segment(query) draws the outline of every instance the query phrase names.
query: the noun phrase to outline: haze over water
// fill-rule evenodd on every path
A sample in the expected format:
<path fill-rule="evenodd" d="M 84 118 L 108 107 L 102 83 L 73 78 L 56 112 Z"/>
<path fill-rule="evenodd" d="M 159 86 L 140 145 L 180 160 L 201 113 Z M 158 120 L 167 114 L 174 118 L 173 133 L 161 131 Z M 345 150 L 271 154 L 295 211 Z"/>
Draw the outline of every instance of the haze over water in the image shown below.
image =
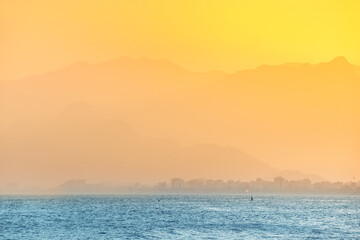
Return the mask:
<path fill-rule="evenodd" d="M 103 239 L 359 239 L 360 147 L 360 40 L 359 23 L 360 1 L 338 0 L 240 0 L 236 1 L 206 0 L 165 1 L 161 0 L 50 0 L 0 0 L 0 240 Z M 255 200 L 249 201 L 252 193 Z"/>

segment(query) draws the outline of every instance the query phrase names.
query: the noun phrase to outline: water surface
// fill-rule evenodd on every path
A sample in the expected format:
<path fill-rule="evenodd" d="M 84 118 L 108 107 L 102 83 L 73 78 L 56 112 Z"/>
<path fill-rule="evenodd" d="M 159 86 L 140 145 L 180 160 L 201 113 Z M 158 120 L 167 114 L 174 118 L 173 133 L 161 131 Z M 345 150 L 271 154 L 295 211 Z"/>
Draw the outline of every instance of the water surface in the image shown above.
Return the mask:
<path fill-rule="evenodd" d="M 0 196 L 0 239 L 17 240 L 48 239 L 56 240 L 64 239 L 68 240 L 73 239 L 224 239 L 228 240 L 235 239 L 360 239 L 360 196 L 284 195 L 254 195 L 254 201 L 250 201 L 250 196 L 246 195 L 124 195 L 119 196 Z"/>

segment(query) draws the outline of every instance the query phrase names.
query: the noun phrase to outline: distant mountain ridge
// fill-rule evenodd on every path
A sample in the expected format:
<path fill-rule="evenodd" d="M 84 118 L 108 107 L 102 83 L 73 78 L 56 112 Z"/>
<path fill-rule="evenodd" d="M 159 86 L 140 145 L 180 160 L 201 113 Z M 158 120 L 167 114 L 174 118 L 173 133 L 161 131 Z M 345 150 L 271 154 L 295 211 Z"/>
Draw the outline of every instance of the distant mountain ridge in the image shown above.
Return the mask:
<path fill-rule="evenodd" d="M 154 182 L 177 176 L 188 178 L 220 178 L 226 175 L 228 179 L 253 180 L 259 176 L 266 179 L 270 180 L 283 173 L 273 168 L 251 156 L 232 147 L 223 147 L 213 144 L 198 144 L 188 148 L 168 139 L 154 139 L 138 135 L 132 131 L 128 125 L 120 120 L 114 119 L 105 119 L 96 115 L 92 107 L 82 101 L 68 106 L 59 117 L 35 129 L 27 129 L 33 133 L 26 136 L 20 136 L 14 143 L 2 141 L 2 157 L 7 158 L 32 159 L 34 165 L 40 164 L 47 172 L 58 171 L 51 174 L 62 176 L 72 168 L 70 176 L 74 177 L 78 175 L 85 177 L 91 172 L 97 169 L 100 160 L 103 169 L 108 175 L 108 181 L 125 181 L 130 179 L 134 182 L 139 181 Z M 313 175 L 307 175 L 297 172 L 296 180 L 302 176 L 317 181 L 323 178 Z M 23 149 L 23 152 L 15 153 L 7 151 L 14 148 Z M 42 148 L 46 148 L 47 153 L 45 159 Z M 36 172 L 37 170 L 29 166 L 29 170 Z M 292 179 L 291 174 L 287 174 L 287 179 Z"/>
<path fill-rule="evenodd" d="M 336 156 L 347 153 L 346 146 L 341 139 L 352 139 L 357 133 L 353 127 L 357 119 L 354 113 L 359 106 L 358 102 L 359 78 L 357 74 L 359 67 L 352 65 L 344 58 L 339 57 L 327 63 L 317 64 L 287 64 L 276 66 L 264 66 L 231 74 L 220 72 L 191 72 L 167 61 L 146 59 L 121 58 L 95 65 L 79 62 L 62 69 L 24 79 L 0 83 L 0 142 L 2 163 L 7 168 L 13 160 L 28 165 L 24 151 L 38 161 L 37 170 L 41 164 L 50 166 L 49 172 L 72 167 L 74 173 L 81 170 L 82 162 L 89 163 L 89 172 L 95 172 L 97 159 L 109 159 L 102 173 L 114 170 L 113 177 L 117 174 L 117 157 L 124 153 L 131 155 L 133 159 L 146 159 L 139 149 L 145 152 L 155 149 L 150 158 L 159 160 L 157 170 L 145 172 L 151 165 L 141 166 L 140 161 L 133 165 L 133 170 L 122 170 L 130 176 L 137 167 L 142 169 L 141 176 L 148 176 L 145 180 L 151 181 L 152 176 L 160 176 L 161 172 L 171 169 L 171 178 L 180 169 L 190 175 L 185 177 L 204 177 L 225 179 L 223 175 L 242 176 L 247 179 L 262 176 L 252 171 L 258 167 L 267 179 L 280 174 L 277 170 L 239 151 L 218 146 L 233 146 L 255 155 L 272 165 L 279 159 L 300 162 L 308 172 L 325 173 L 321 167 L 313 167 L 314 160 L 326 164 L 326 159 L 332 162 L 343 163 Z M 218 163 L 207 167 L 203 160 L 195 162 L 197 171 L 190 169 L 194 157 Z M 180 156 L 187 161 L 184 165 L 163 165 L 170 154 L 176 163 L 181 163 Z M 244 168 L 242 161 L 254 163 L 254 167 Z M 118 152 L 116 141 L 122 142 L 122 153 Z M 219 168 L 222 158 L 229 167 Z M 45 162 L 49 159 L 54 162 L 55 169 Z M 175 143 L 164 141 L 155 139 L 174 139 Z M 339 165 L 337 171 L 348 172 Z M 312 159 L 314 153 L 322 157 Z M 123 122 L 128 123 L 130 127 L 124 127 Z M 72 175 L 68 178 L 84 177 Z M 204 146 L 198 143 L 214 144 Z M 301 169 L 295 166 L 287 169 Z M 4 177 L 10 174 L 0 172 Z M 60 159 L 69 159 L 65 163 Z"/>

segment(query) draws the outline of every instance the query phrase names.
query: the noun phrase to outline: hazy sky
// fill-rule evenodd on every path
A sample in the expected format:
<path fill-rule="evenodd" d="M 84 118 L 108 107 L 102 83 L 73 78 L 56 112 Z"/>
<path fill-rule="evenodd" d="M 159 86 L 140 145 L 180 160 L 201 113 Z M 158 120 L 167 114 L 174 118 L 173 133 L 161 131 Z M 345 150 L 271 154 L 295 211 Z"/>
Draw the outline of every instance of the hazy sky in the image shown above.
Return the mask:
<path fill-rule="evenodd" d="M 65 0 L 58 1 L 38 0 L 25 0 L 8 1 L 0 0 L 0 80 L 14 79 L 59 68 L 79 60 L 94 63 L 105 61 L 120 56 L 163 58 L 174 62 L 192 70 L 224 70 L 230 72 L 263 64 L 277 64 L 287 62 L 307 62 L 314 63 L 327 61 L 336 56 L 346 56 L 351 63 L 360 64 L 360 33 L 359 22 L 360 2 L 344 0 L 322 1 L 305 0 L 293 1 L 284 0 L 264 1 L 253 0 L 245 1 L 204 1 L 196 0 L 182 1 L 148 0 L 117 1 Z"/>
<path fill-rule="evenodd" d="M 20 0 L 8 1 L 0 0 L 0 182 L 22 181 L 57 182 L 77 177 L 107 181 L 122 178 L 131 181 L 149 181 L 170 178 L 179 173 L 179 177 L 213 177 L 224 178 L 237 176 L 238 172 L 231 164 L 248 165 L 238 162 L 238 152 L 221 146 L 232 146 L 279 170 L 296 170 L 320 175 L 332 181 L 360 178 L 359 144 L 360 138 L 359 68 L 348 63 L 360 65 L 360 1 L 330 0 L 216 1 L 127 0 L 122 1 L 60 0 Z M 275 65 L 289 62 L 324 63 L 311 65 L 286 64 L 230 74 L 215 72 L 199 74 L 193 71 L 220 70 L 234 72 L 267 64 Z M 219 144 L 199 157 L 199 151 L 189 147 L 201 143 Z M 230 163 L 213 165 L 213 173 L 206 160 L 213 156 L 217 160 L 226 158 Z M 170 156 L 179 163 L 186 158 L 188 165 L 181 171 L 169 160 Z M 123 125 L 113 119 L 118 119 L 130 125 L 134 132 L 127 135 Z M 10 81 L 52 70 L 58 71 L 19 81 Z M 260 164 L 271 177 L 278 172 Z M 192 167 L 193 159 L 204 160 L 197 168 Z M 135 139 L 132 146 L 127 146 L 130 137 Z M 91 64 L 71 64 L 82 60 Z M 159 143 L 159 139 L 172 139 L 177 144 L 165 140 Z M 169 61 L 184 67 L 185 70 L 172 65 Z M 165 169 L 174 169 L 163 176 Z M 116 122 L 108 126 L 109 118 Z M 123 142 L 123 149 L 116 145 Z"/>

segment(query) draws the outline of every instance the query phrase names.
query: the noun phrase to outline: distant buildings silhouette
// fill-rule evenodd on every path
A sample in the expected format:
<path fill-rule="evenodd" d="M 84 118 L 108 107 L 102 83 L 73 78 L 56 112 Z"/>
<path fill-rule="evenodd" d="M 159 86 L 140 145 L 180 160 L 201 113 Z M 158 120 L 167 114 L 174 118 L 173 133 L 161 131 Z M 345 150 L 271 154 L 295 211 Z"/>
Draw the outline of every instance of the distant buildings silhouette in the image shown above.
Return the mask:
<path fill-rule="evenodd" d="M 226 181 L 209 179 L 197 179 L 185 180 L 181 178 L 172 178 L 169 183 L 165 182 L 161 182 L 154 186 L 148 188 L 152 190 L 168 192 L 229 192 L 233 193 L 252 192 L 275 193 L 279 192 L 294 193 L 360 193 L 360 182 L 350 182 L 346 183 L 340 182 L 320 182 L 312 183 L 309 179 L 297 180 L 288 180 L 280 176 L 271 181 L 268 181 L 257 178 L 256 180 L 247 182 L 230 180 Z"/>
<path fill-rule="evenodd" d="M 163 194 L 182 193 L 230 193 L 234 194 L 239 193 L 289 193 L 344 194 L 360 194 L 360 181 L 356 182 L 355 181 L 343 183 L 344 182 L 320 182 L 312 183 L 309 179 L 297 180 L 288 180 L 280 176 L 271 181 L 267 181 L 259 178 L 253 181 L 240 181 L 228 180 L 228 181 L 208 179 L 195 179 L 185 180 L 181 178 L 174 178 L 167 182 L 163 181 L 153 185 L 145 185 L 138 183 L 132 185 L 122 186 L 111 183 L 87 183 L 82 179 L 75 179 L 67 181 L 54 188 L 48 189 L 40 189 L 32 188 L 30 189 L 22 188 L 16 183 L 7 184 L 4 188 L 0 188 L 0 194 L 64 194 L 112 194 L 135 193 L 143 194 L 159 193 Z"/>

